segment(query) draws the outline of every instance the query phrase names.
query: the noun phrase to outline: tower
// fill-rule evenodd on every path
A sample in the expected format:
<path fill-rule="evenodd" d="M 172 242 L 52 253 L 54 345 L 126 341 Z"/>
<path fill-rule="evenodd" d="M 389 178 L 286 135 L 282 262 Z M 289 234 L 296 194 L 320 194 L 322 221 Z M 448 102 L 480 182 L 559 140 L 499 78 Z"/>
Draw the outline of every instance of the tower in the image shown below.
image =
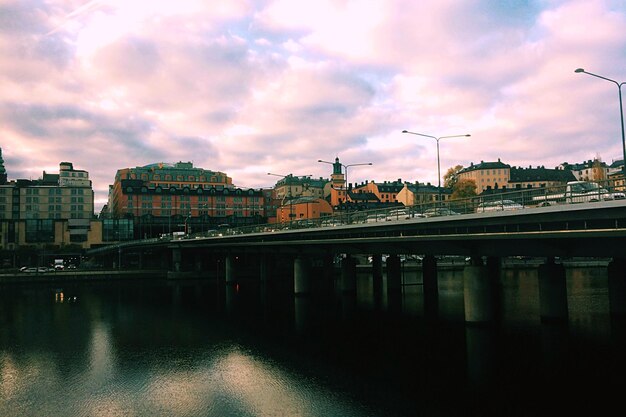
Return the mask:
<path fill-rule="evenodd" d="M 333 165 L 333 172 L 331 176 L 331 181 L 333 188 L 338 189 L 344 188 L 345 184 L 345 177 L 342 171 L 343 164 L 340 163 L 337 156 Z"/>

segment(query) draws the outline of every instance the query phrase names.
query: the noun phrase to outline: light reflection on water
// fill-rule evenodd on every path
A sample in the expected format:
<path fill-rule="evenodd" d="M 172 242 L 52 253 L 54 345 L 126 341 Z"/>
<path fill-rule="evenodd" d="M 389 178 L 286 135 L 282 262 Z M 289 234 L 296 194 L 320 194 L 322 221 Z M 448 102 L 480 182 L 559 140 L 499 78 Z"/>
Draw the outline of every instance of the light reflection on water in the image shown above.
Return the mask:
<path fill-rule="evenodd" d="M 624 361 L 613 356 L 614 323 L 609 318 L 605 271 L 589 268 L 567 270 L 569 320 L 566 325 L 544 325 L 539 319 L 537 273 L 533 269 L 505 270 L 502 279 L 503 310 L 500 327 L 465 326 L 462 270 L 444 270 L 439 273 L 439 298 L 436 317 L 427 317 L 419 272 L 403 270 L 404 292 L 397 297 L 387 293 L 384 284 L 376 291 L 370 274 L 359 273 L 356 296 L 342 294 L 322 301 L 308 297 L 290 297 L 288 287 L 263 290 L 247 282 L 228 290 L 204 283 L 158 283 L 72 284 L 62 289 L 43 286 L 3 288 L 0 298 L 0 416 L 344 416 L 465 415 L 471 411 L 480 415 L 523 415 L 522 405 L 513 406 L 509 398 L 532 396 L 524 406 L 535 412 L 533 391 L 527 388 L 564 373 L 563 378 L 581 378 L 576 389 L 559 379 L 554 384 L 571 390 L 591 388 L 584 378 L 592 376 L 609 383 L 624 376 L 609 373 L 612 365 L 618 373 L 624 370 Z M 495 392 L 503 398 L 486 403 L 476 400 L 478 394 Z M 589 366 L 577 367 L 580 360 L 589 361 Z"/>

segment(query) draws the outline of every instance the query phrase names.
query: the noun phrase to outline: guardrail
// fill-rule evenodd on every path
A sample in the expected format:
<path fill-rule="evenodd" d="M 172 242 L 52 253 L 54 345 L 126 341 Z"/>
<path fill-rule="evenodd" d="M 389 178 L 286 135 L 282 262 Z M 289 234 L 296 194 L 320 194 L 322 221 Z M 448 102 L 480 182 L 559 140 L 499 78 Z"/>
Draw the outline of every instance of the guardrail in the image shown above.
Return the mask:
<path fill-rule="evenodd" d="M 566 185 L 561 186 L 518 189 L 511 191 L 494 190 L 490 193 L 484 192 L 479 196 L 469 198 L 448 200 L 439 202 L 434 201 L 410 206 L 397 206 L 390 208 L 371 210 L 363 210 L 339 212 L 332 215 L 316 219 L 300 219 L 286 222 L 237 227 L 228 227 L 180 236 L 165 236 L 161 238 L 154 238 L 117 243 L 106 247 L 89 250 L 90 253 L 98 252 L 98 249 L 107 250 L 142 244 L 193 239 L 197 238 L 230 236 L 255 233 L 270 233 L 291 230 L 328 227 L 336 227 L 361 224 L 382 223 L 423 218 L 454 216 L 475 213 L 480 213 L 527 209 L 541 206 L 552 196 L 565 193 Z M 601 183 L 603 199 L 598 196 L 598 201 L 606 200 L 606 192 L 610 193 L 615 199 L 624 199 L 624 193 L 621 189 Z M 594 201 L 592 197 L 586 201 Z"/>

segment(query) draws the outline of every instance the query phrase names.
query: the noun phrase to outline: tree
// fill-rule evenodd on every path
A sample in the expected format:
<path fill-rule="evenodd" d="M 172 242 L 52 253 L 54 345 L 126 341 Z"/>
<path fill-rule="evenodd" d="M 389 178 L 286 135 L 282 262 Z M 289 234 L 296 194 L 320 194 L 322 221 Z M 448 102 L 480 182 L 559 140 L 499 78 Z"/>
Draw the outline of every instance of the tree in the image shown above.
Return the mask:
<path fill-rule="evenodd" d="M 444 187 L 449 188 L 454 188 L 454 187 L 458 180 L 458 176 L 457 175 L 459 171 L 463 169 L 463 165 L 457 165 L 454 167 L 452 167 L 447 170 L 443 177 L 444 181 Z"/>
<path fill-rule="evenodd" d="M 477 195 L 476 192 L 476 185 L 474 180 L 466 179 L 457 180 L 452 188 L 452 192 L 451 199 L 459 199 L 472 197 Z"/>

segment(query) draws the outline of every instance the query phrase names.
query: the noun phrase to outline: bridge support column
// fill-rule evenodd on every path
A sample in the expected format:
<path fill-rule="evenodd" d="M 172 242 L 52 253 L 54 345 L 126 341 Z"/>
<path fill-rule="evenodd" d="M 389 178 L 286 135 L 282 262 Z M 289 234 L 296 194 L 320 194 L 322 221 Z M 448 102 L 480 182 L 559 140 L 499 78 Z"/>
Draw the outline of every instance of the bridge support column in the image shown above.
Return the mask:
<path fill-rule="evenodd" d="M 341 267 L 341 277 L 340 288 L 341 292 L 346 293 L 356 293 L 356 260 L 348 255 L 342 260 Z"/>
<path fill-rule="evenodd" d="M 382 258 L 381 254 L 372 254 L 372 273 L 373 293 L 375 301 L 379 304 L 383 291 L 382 292 L 383 285 L 383 277 Z"/>
<path fill-rule="evenodd" d="M 438 287 L 437 264 L 437 259 L 432 255 L 426 255 L 422 261 L 422 276 L 424 299 L 424 312 L 426 316 L 435 317 L 438 315 Z"/>
<path fill-rule="evenodd" d="M 237 271 L 236 264 L 236 257 L 230 255 L 225 257 L 225 279 L 226 283 L 230 284 L 235 283 L 237 277 L 236 276 Z"/>
<path fill-rule="evenodd" d="M 383 275 L 382 270 L 382 258 L 381 254 L 373 254 L 372 257 L 372 276 L 375 283 L 378 280 L 382 280 Z"/>
<path fill-rule="evenodd" d="M 174 272 L 180 272 L 181 268 L 182 260 L 182 252 L 180 248 L 174 248 L 172 251 L 172 261 L 174 269 Z"/>
<path fill-rule="evenodd" d="M 610 313 L 613 316 L 626 316 L 626 259 L 622 258 L 614 258 L 608 266 L 608 290 Z"/>
<path fill-rule="evenodd" d="M 484 265 L 481 257 L 473 257 L 470 264 L 465 267 L 463 272 L 464 282 L 464 299 L 465 321 L 469 323 L 488 323 L 494 321 L 497 315 L 498 293 L 500 274 L 500 258 L 489 258 L 487 265 Z"/>
<path fill-rule="evenodd" d="M 550 257 L 545 264 L 539 266 L 538 271 L 539 285 L 540 313 L 542 321 L 558 321 L 567 320 L 568 316 L 568 311 L 567 294 L 565 269 L 562 265 L 554 263 L 554 258 Z"/>
<path fill-rule="evenodd" d="M 401 278 L 401 265 L 400 258 L 396 255 L 389 255 L 386 261 L 387 279 L 387 287 L 388 293 L 397 293 L 401 292 L 402 285 Z"/>
<path fill-rule="evenodd" d="M 311 290 L 311 266 L 309 258 L 303 256 L 299 256 L 294 259 L 294 295 L 306 295 L 310 294 Z"/>

